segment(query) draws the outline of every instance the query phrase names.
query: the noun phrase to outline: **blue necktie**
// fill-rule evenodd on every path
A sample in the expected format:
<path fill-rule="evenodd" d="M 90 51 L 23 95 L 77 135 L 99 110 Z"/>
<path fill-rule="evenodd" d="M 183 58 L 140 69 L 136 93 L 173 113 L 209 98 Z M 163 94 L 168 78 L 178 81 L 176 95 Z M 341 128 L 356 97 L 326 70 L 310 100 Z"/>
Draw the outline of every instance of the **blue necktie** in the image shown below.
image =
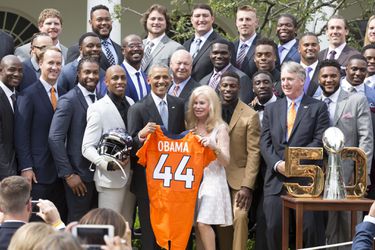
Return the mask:
<path fill-rule="evenodd" d="M 305 70 L 306 74 L 306 77 L 304 85 L 304 92 L 306 95 L 309 86 L 310 84 L 311 79 L 310 78 L 310 73 L 312 70 L 312 68 L 311 67 L 307 67 Z"/>
<path fill-rule="evenodd" d="M 135 75 L 136 73 L 137 79 L 139 89 L 139 93 L 138 97 L 139 95 L 139 99 L 140 101 L 143 97 L 143 89 L 140 77 L 140 72 L 136 72 Z"/>

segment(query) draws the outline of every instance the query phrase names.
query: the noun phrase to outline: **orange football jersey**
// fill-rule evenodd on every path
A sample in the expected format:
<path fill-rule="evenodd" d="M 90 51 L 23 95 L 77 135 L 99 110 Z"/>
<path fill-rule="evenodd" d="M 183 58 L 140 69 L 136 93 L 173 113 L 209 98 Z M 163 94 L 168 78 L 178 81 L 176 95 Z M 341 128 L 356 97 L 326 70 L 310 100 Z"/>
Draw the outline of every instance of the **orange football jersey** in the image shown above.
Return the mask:
<path fill-rule="evenodd" d="M 168 137 L 164 134 L 159 125 L 155 132 L 149 135 L 143 146 L 137 153 L 139 159 L 138 163 L 146 167 L 146 178 L 149 198 L 150 200 L 150 211 L 151 223 L 158 245 L 169 250 L 169 243 L 172 250 L 185 250 L 193 224 L 197 194 L 202 177 L 204 168 L 217 157 L 212 150 L 207 147 L 203 147 L 199 141 L 199 138 L 191 132 L 175 135 Z"/>

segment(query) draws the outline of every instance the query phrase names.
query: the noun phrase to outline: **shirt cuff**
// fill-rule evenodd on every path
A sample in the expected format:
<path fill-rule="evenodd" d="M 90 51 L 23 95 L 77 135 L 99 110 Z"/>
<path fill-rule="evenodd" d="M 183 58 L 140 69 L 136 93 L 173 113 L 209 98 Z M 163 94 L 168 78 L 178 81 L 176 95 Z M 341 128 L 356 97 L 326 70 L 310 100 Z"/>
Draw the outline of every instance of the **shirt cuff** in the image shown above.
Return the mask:
<path fill-rule="evenodd" d="M 27 167 L 29 168 L 22 169 L 21 172 L 27 171 L 28 170 L 32 170 L 32 167 Z"/>
<path fill-rule="evenodd" d="M 371 217 L 373 216 L 366 215 L 363 221 L 366 222 L 370 222 L 374 224 L 375 224 L 375 217 Z"/>
<path fill-rule="evenodd" d="M 273 168 L 274 168 L 274 171 L 277 172 L 278 172 L 277 167 L 277 165 L 281 162 L 283 161 L 281 160 L 280 160 L 277 162 L 276 163 Z"/>

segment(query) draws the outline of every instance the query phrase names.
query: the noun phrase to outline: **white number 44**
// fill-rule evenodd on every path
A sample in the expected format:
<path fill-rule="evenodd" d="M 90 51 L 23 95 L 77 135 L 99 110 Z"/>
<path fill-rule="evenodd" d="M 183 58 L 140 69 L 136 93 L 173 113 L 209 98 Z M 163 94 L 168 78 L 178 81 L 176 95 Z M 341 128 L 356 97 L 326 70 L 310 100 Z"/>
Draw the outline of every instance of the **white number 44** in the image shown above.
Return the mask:
<path fill-rule="evenodd" d="M 172 180 L 179 181 L 184 181 L 185 183 L 185 188 L 189 188 L 188 189 L 192 188 L 192 184 L 194 180 L 193 170 L 192 168 L 186 168 L 188 162 L 190 158 L 190 156 L 188 156 L 184 155 L 179 163 L 173 177 L 172 170 L 173 169 L 169 166 L 164 166 L 165 163 L 168 157 L 168 154 L 162 154 L 160 157 L 158 162 L 154 170 L 153 175 L 153 179 L 162 180 L 163 180 L 163 186 L 168 187 L 170 187 L 171 183 Z M 185 167 L 186 169 L 186 174 L 183 174 Z M 163 166 L 164 168 L 164 172 L 162 172 Z"/>

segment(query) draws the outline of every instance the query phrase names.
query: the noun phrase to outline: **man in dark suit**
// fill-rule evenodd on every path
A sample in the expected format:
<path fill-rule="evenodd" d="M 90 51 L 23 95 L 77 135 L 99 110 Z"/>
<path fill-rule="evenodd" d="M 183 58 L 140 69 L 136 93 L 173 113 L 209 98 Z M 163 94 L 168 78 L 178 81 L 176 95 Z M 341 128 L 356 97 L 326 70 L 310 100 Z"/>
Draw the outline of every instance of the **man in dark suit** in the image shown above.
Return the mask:
<path fill-rule="evenodd" d="M 169 88 L 168 94 L 178 97 L 183 99 L 185 105 L 185 109 L 187 109 L 189 98 L 192 92 L 196 87 L 200 86 L 200 84 L 194 80 L 191 76 L 192 68 L 192 58 L 189 52 L 185 50 L 179 50 L 174 52 L 171 58 L 170 64 L 170 68 L 172 72 L 172 79 L 173 81 Z"/>
<path fill-rule="evenodd" d="M 357 225 L 356 228 L 356 234 L 353 240 L 352 249 L 371 250 L 373 249 L 373 239 L 375 235 L 375 202 L 374 202 L 371 207 L 368 215 L 364 218 L 363 222 Z"/>
<path fill-rule="evenodd" d="M 16 56 L 8 55 L 1 59 L 0 64 L 0 180 L 8 176 L 15 175 L 17 174 L 17 164 L 14 145 L 14 115 L 16 95 L 16 88 L 22 79 L 23 69 L 21 62 Z"/>
<path fill-rule="evenodd" d="M 285 176 L 285 157 L 284 153 L 286 147 L 322 147 L 322 139 L 323 133 L 329 126 L 329 117 L 326 104 L 322 102 L 305 95 L 303 91 L 305 76 L 305 71 L 302 66 L 294 62 L 285 62 L 281 72 L 282 88 L 286 96 L 267 106 L 264 113 L 261 140 L 261 152 L 267 165 L 264 183 L 264 207 L 266 223 L 266 232 L 268 249 L 281 249 L 281 245 L 282 203 L 280 195 L 287 193 L 283 187 L 283 182 L 290 182 L 290 179 Z M 325 241 L 323 216 L 316 212 L 304 212 L 304 246 L 309 247 L 309 246 L 324 245 Z"/>
<path fill-rule="evenodd" d="M 202 78 L 208 74 L 213 70 L 213 66 L 209 57 L 210 49 L 212 42 L 217 39 L 222 37 L 213 30 L 214 17 L 212 9 L 209 5 L 200 3 L 193 6 L 191 21 L 193 27 L 195 31 L 195 35 L 184 43 L 183 46 L 189 51 L 193 58 L 193 62 L 192 73 L 191 75 L 193 79 L 199 82 Z"/>
<path fill-rule="evenodd" d="M 90 169 L 90 162 L 82 156 L 81 150 L 83 137 L 86 126 L 86 115 L 88 106 L 96 101 L 95 89 L 99 81 L 99 64 L 98 60 L 92 57 L 85 57 L 80 60 L 77 73 L 78 83 L 73 89 L 59 100 L 56 111 L 53 117 L 49 134 L 49 146 L 57 168 L 59 178 L 63 178 L 68 210 L 68 222 L 77 221 L 92 208 L 94 197 L 95 186 L 93 180 L 93 173 Z"/>
<path fill-rule="evenodd" d="M 251 79 L 253 75 L 257 70 L 254 60 L 253 60 L 255 52 L 255 45 L 257 40 L 260 36 L 256 33 L 256 29 L 258 26 L 258 18 L 256 13 L 256 9 L 248 5 L 244 5 L 237 9 L 236 18 L 236 25 L 239 35 L 239 39 L 234 42 L 235 52 L 236 57 L 233 60 L 237 68 L 247 74 Z"/>
<path fill-rule="evenodd" d="M 62 69 L 57 82 L 57 85 L 62 88 L 67 92 L 72 89 L 77 85 L 77 69 L 80 59 L 88 56 L 92 57 L 99 62 L 101 54 L 101 45 L 100 40 L 97 34 L 92 32 L 87 32 L 80 37 L 79 42 L 79 48 L 80 56 L 75 60 L 65 65 Z M 100 69 L 99 74 L 99 83 L 96 90 L 99 99 L 106 94 L 107 90 L 104 83 L 105 71 L 102 69 Z"/>
<path fill-rule="evenodd" d="M 14 40 L 12 36 L 5 32 L 1 30 L 0 31 L 0 45 L 1 43 L 0 52 L 0 61 L 4 56 L 13 54 L 14 52 Z"/>
<path fill-rule="evenodd" d="M 17 108 L 15 114 L 15 140 L 16 152 L 18 160 L 18 170 L 21 171 L 21 175 L 25 177 L 32 186 L 32 196 L 34 200 L 39 198 L 51 200 L 57 207 L 61 215 L 65 219 L 66 206 L 65 201 L 64 190 L 62 180 L 58 178 L 55 164 L 48 145 L 48 136 L 51 122 L 57 103 L 57 99 L 65 93 L 63 89 L 59 88 L 56 83 L 62 66 L 62 55 L 59 49 L 55 47 L 47 47 L 40 55 L 39 65 L 41 70 L 41 75 L 39 80 L 23 91 L 17 99 Z"/>
<path fill-rule="evenodd" d="M 90 18 L 89 23 L 91 25 L 92 31 L 98 35 L 101 41 L 102 46 L 101 48 L 102 52 L 100 58 L 100 68 L 105 70 L 112 65 L 119 64 L 123 61 L 123 57 L 121 51 L 121 47 L 116 43 L 110 39 L 110 35 L 112 28 L 112 22 L 111 15 L 107 6 L 103 5 L 97 5 L 91 8 L 90 14 Z M 77 58 L 78 58 L 80 54 L 79 50 L 79 46 L 80 45 L 76 44 L 68 49 L 67 56 L 67 63 L 71 62 Z"/>
<path fill-rule="evenodd" d="M 279 40 L 278 50 L 278 54 L 280 65 L 284 62 L 292 61 L 300 63 L 300 56 L 298 52 L 298 42 L 296 38 L 297 34 L 297 20 L 293 15 L 289 14 L 281 14 L 278 18 L 277 22 L 276 33 Z"/>
<path fill-rule="evenodd" d="M 343 69 L 347 66 L 348 60 L 352 55 L 359 54 L 357 50 L 353 48 L 348 46 L 346 42 L 346 38 L 349 33 L 349 29 L 346 21 L 344 17 L 338 15 L 334 15 L 328 20 L 326 34 L 328 38 L 329 46 L 327 49 L 320 51 L 319 56 L 319 60 L 321 61 L 325 59 L 334 59 L 339 62 Z"/>
<path fill-rule="evenodd" d="M 157 125 L 163 125 L 170 132 L 175 134 L 180 133 L 185 130 L 184 121 L 184 104 L 182 100 L 176 97 L 167 94 L 168 88 L 171 81 L 167 66 L 159 65 L 153 65 L 149 72 L 148 81 L 151 86 L 151 93 L 143 99 L 130 107 L 128 114 L 128 125 L 129 133 L 134 137 L 134 151 L 141 147 L 147 136 L 149 134 L 155 131 Z M 150 218 L 150 211 L 145 172 L 145 168 L 137 164 L 137 159 L 134 155 L 132 159 L 133 176 L 131 186 L 131 191 L 136 195 L 138 207 L 139 217 L 142 229 L 142 235 L 141 240 L 143 249 L 159 249 L 156 243 L 154 234 L 151 227 Z M 161 112 L 164 108 L 168 112 Z"/>
<path fill-rule="evenodd" d="M 27 59 L 22 62 L 23 66 L 23 77 L 21 82 L 18 88 L 19 91 L 21 91 L 28 87 L 39 79 L 40 75 L 39 61 L 39 57 L 42 52 L 42 50 L 48 46 L 52 46 L 53 44 L 52 38 L 46 33 L 35 33 L 31 39 L 30 45 L 31 47 L 31 58 Z"/>
<path fill-rule="evenodd" d="M 218 39 L 213 42 L 211 46 L 210 53 L 210 58 L 211 62 L 214 66 L 214 70 L 199 81 L 200 85 L 208 85 L 215 89 L 218 94 L 219 92 L 219 85 L 222 74 L 227 71 L 235 72 L 239 76 L 240 80 L 240 86 L 241 90 L 239 94 L 240 100 L 248 104 L 254 98 L 252 90 L 252 86 L 251 79 L 244 73 L 235 67 L 230 63 L 233 49 L 233 45 L 225 39 Z"/>
<path fill-rule="evenodd" d="M 127 85 L 125 95 L 133 99 L 134 102 L 137 102 L 147 95 L 150 91 L 150 87 L 147 81 L 147 76 L 141 68 L 141 64 L 144 53 L 144 46 L 141 38 L 137 35 L 132 34 L 125 37 L 122 42 L 122 48 L 124 59 L 123 63 L 121 65 L 124 69 L 126 73 Z"/>
<path fill-rule="evenodd" d="M 311 97 L 319 97 L 321 94 L 321 89 L 319 88 L 318 77 L 319 73 L 318 66 L 319 61 L 318 60 L 318 55 L 320 50 L 319 39 L 314 33 L 308 32 L 302 35 L 299 41 L 299 45 L 298 50 L 301 57 L 300 63 L 305 70 L 306 76 L 304 88 L 304 93 Z"/>
<path fill-rule="evenodd" d="M 163 64 L 168 65 L 171 57 L 174 51 L 185 48 L 182 45 L 171 39 L 164 33 L 169 32 L 171 24 L 170 19 L 167 13 L 167 8 L 163 6 L 158 4 L 153 4 L 143 15 L 141 21 L 145 30 L 148 34 L 147 33 L 147 38 L 142 41 L 145 46 L 145 53 L 143 58 L 141 67 L 143 71 L 147 73 L 153 64 Z"/>

